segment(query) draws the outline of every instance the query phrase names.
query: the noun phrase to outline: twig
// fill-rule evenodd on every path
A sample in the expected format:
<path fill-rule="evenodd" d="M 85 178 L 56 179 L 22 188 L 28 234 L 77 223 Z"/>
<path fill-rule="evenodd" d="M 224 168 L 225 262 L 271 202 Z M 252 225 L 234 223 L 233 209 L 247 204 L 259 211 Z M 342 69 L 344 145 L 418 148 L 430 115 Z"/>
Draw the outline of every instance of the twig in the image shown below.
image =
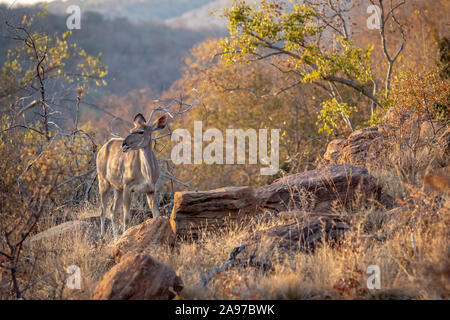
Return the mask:
<path fill-rule="evenodd" d="M 231 252 L 229 260 L 223 264 L 218 266 L 215 268 L 207 272 L 199 281 L 198 285 L 206 286 L 209 280 L 215 275 L 229 268 L 234 265 L 241 264 L 246 264 L 250 266 L 259 267 L 263 268 L 265 271 L 274 269 L 271 265 L 257 262 L 254 261 L 254 255 L 247 259 L 239 259 L 235 257 L 245 249 L 245 245 L 241 243 L 241 245 L 233 249 L 233 251 Z"/>
<path fill-rule="evenodd" d="M 160 174 L 165 178 L 178 183 L 197 192 L 199 191 L 198 188 L 195 188 L 191 186 L 190 185 L 185 183 L 180 180 L 179 180 L 171 175 L 167 172 L 163 173 Z"/>
<path fill-rule="evenodd" d="M 57 189 L 70 182 L 78 178 L 84 177 L 84 176 L 88 175 L 96 170 L 97 169 L 93 168 L 88 171 L 76 176 L 70 178 L 62 182 L 55 187 Z"/>

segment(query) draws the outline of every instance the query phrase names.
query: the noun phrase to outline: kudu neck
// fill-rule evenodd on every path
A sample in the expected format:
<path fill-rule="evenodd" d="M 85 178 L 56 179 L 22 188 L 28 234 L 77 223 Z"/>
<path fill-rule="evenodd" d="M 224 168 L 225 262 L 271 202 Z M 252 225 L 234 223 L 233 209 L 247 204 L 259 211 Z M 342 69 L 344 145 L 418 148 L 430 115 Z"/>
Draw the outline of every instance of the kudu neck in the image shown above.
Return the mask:
<path fill-rule="evenodd" d="M 147 179 L 152 180 L 154 184 L 158 180 L 160 173 L 160 171 L 158 163 L 155 155 L 154 154 L 152 147 L 152 143 L 149 143 L 146 147 L 139 149 L 144 168 L 143 172 L 146 176 Z"/>

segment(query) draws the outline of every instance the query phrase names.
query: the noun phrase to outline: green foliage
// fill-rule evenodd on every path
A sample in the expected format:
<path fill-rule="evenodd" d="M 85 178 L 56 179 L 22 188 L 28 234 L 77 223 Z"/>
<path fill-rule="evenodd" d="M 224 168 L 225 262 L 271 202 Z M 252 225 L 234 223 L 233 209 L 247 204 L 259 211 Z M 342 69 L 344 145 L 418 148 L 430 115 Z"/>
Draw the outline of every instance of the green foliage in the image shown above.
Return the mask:
<path fill-rule="evenodd" d="M 363 124 L 370 126 L 374 126 L 378 125 L 381 121 L 384 114 L 385 114 L 385 110 L 383 109 L 376 109 L 372 114 L 369 120 L 368 120 Z"/>
<path fill-rule="evenodd" d="M 347 105 L 347 103 L 337 101 L 338 100 L 335 98 L 322 102 L 322 109 L 318 115 L 318 122 L 316 123 L 319 127 L 319 133 L 325 132 L 327 135 L 331 135 L 335 133 L 335 130 L 338 126 L 338 119 L 343 118 L 348 118 L 352 113 L 357 111 L 357 107 Z"/>
<path fill-rule="evenodd" d="M 233 7 L 224 11 L 229 23 L 230 37 L 223 39 L 221 46 L 225 52 L 224 57 L 228 63 L 239 61 L 251 62 L 254 57 L 253 54 L 260 55 L 263 48 L 272 49 L 280 54 L 284 54 L 294 61 L 296 70 L 302 66 L 308 66 L 310 70 L 302 72 L 304 82 L 311 82 L 326 79 L 339 74 L 344 75 L 363 85 L 373 78 L 370 63 L 370 58 L 373 47 L 363 49 L 356 46 L 349 40 L 341 36 L 337 37 L 337 50 L 326 51 L 319 47 L 319 37 L 324 30 L 318 25 L 317 18 L 318 14 L 312 6 L 294 4 L 292 9 L 288 11 L 283 5 L 277 2 L 263 1 L 260 7 L 255 8 L 245 4 L 245 1 L 233 2 Z"/>
<path fill-rule="evenodd" d="M 53 192 L 53 202 L 64 201 L 71 195 L 73 185 L 70 180 L 66 183 L 61 183 L 77 174 L 89 173 L 95 163 L 94 156 L 97 147 L 89 134 L 80 127 L 76 134 L 70 135 L 56 129 L 58 120 L 53 115 L 60 110 L 52 109 L 50 95 L 56 95 L 57 91 L 69 83 L 72 90 L 78 87 L 80 92 L 92 82 L 99 86 L 107 73 L 107 68 L 100 60 L 101 54 L 96 57 L 90 56 L 68 41 L 71 31 L 51 36 L 43 32 L 32 32 L 34 20 L 46 14 L 41 14 L 29 17 L 25 15 L 18 26 L 8 24 L 15 36 L 18 46 L 8 51 L 6 61 L 0 69 L 0 98 L 3 115 L 0 119 L 0 169 L 5 173 L 0 180 L 1 187 L 0 198 L 9 200 L 2 204 L 2 210 L 14 217 L 14 212 L 26 212 L 27 202 L 36 199 L 35 194 L 44 190 L 50 190 L 57 184 L 61 184 L 57 191 Z M 20 101 L 37 99 L 42 110 L 34 109 L 34 120 L 27 119 L 26 124 L 17 120 Z M 36 185 L 41 187 L 38 191 Z"/>
<path fill-rule="evenodd" d="M 276 2 L 261 2 L 260 7 L 255 8 L 246 4 L 244 1 L 233 1 L 232 7 L 225 10 L 224 16 L 228 19 L 230 36 L 222 41 L 221 45 L 226 53 L 224 57 L 228 62 L 232 62 L 240 60 L 250 62 L 250 58 L 247 54 L 258 53 L 259 49 L 266 47 L 271 44 L 278 44 L 281 48 L 294 54 L 298 54 L 304 52 L 314 51 L 316 47 L 311 43 L 307 43 L 306 39 L 314 36 L 318 34 L 319 30 L 313 19 L 316 13 L 311 7 L 296 4 L 291 12 L 287 13 L 283 13 L 283 5 Z M 304 59 L 308 59 L 307 54 Z"/>

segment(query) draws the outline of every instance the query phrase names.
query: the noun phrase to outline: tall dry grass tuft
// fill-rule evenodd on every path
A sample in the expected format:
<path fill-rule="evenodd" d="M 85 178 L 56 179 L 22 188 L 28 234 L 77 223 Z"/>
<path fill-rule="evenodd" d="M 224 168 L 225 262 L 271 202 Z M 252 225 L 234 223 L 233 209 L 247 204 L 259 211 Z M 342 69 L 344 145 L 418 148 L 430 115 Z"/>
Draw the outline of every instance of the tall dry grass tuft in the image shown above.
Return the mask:
<path fill-rule="evenodd" d="M 27 253 L 26 259 L 31 262 L 26 270 L 29 274 L 33 273 L 36 279 L 40 279 L 44 276 L 49 275 L 36 283 L 30 290 L 25 298 L 32 299 L 90 299 L 93 293 L 96 284 L 101 278 L 114 264 L 112 257 L 112 234 L 111 229 L 108 233 L 106 241 L 100 241 L 92 237 L 92 233 L 82 232 L 85 230 L 79 230 L 61 237 L 50 237 L 42 241 L 33 242 L 32 244 L 28 243 L 26 247 Z M 73 271 L 69 269 L 72 265 L 79 268 L 81 277 L 80 290 L 76 289 L 72 289 L 67 285 L 70 281 L 70 277 Z"/>

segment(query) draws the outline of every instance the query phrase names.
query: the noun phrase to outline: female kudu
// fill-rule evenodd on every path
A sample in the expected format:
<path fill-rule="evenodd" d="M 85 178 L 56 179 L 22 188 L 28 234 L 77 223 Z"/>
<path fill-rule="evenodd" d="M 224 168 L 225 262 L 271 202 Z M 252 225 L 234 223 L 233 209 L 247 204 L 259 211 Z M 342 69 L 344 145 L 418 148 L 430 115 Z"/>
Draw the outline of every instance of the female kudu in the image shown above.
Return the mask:
<path fill-rule="evenodd" d="M 126 231 L 126 226 L 130 219 L 131 192 L 145 193 L 150 208 L 152 208 L 153 217 L 160 216 L 158 205 L 158 191 L 164 180 L 161 176 L 161 170 L 152 149 L 152 132 L 165 128 L 168 119 L 166 114 L 161 117 L 152 125 L 150 123 L 152 116 L 147 122 L 142 114 L 135 115 L 134 121 L 135 127 L 131 130 L 129 135 L 124 139 L 118 138 L 114 138 L 108 141 L 99 151 L 96 158 L 99 186 L 99 190 L 102 208 L 101 217 L 101 232 L 102 238 L 105 234 L 105 224 L 104 222 L 106 213 L 107 197 L 112 186 L 114 194 L 114 200 L 112 208 L 112 225 L 114 237 L 117 238 L 116 214 L 122 202 L 123 209 L 123 230 Z"/>

